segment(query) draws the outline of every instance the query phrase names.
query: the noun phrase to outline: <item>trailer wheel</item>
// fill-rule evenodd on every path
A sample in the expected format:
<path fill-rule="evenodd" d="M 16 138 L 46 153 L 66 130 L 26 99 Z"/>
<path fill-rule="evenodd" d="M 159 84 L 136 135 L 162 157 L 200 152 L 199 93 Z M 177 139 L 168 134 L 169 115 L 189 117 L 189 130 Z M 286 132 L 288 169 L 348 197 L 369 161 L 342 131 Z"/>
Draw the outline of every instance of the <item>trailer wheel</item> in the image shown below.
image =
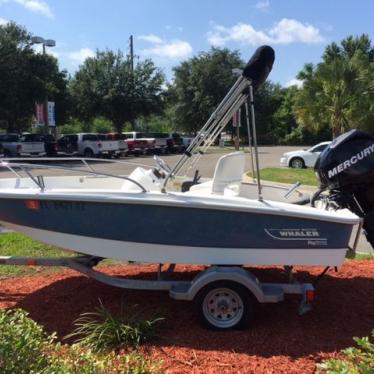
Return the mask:
<path fill-rule="evenodd" d="M 196 298 L 196 303 L 198 310 L 199 317 L 203 325 L 211 329 L 219 330 L 238 329 L 242 329 L 248 327 L 253 317 L 254 304 L 250 292 L 243 286 L 235 282 L 229 281 L 217 281 L 209 284 L 200 290 Z"/>

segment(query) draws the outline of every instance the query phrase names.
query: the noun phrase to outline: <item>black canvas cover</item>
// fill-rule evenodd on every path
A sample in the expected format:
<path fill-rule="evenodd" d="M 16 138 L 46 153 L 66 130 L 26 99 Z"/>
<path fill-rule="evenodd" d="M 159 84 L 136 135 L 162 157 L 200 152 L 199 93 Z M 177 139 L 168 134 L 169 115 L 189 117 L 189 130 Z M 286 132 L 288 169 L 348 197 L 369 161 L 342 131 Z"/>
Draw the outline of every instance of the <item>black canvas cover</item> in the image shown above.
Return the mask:
<path fill-rule="evenodd" d="M 243 71 L 243 75 L 246 79 L 250 80 L 255 91 L 263 84 L 270 73 L 271 72 L 275 57 L 275 51 L 269 46 L 265 45 L 258 48 L 253 55 L 246 65 Z"/>

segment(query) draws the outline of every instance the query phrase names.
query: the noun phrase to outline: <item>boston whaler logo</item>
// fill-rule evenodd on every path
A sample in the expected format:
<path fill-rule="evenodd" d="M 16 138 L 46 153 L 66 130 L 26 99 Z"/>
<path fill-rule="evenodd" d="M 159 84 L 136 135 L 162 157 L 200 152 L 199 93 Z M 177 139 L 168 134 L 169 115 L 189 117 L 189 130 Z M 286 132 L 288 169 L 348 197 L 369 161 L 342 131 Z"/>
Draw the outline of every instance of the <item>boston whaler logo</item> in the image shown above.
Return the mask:
<path fill-rule="evenodd" d="M 362 151 L 351 157 L 350 159 L 346 160 L 338 165 L 332 169 L 328 171 L 328 177 L 331 178 L 342 172 L 346 169 L 348 168 L 367 157 L 373 153 L 374 153 L 374 144 L 370 145 L 372 146 L 369 146 Z"/>
<path fill-rule="evenodd" d="M 297 240 L 308 241 L 308 245 L 325 244 L 327 241 L 327 239 L 321 237 L 319 232 L 316 228 L 300 229 L 290 229 L 287 228 L 283 229 L 265 229 L 265 232 L 271 237 L 278 240 Z"/>

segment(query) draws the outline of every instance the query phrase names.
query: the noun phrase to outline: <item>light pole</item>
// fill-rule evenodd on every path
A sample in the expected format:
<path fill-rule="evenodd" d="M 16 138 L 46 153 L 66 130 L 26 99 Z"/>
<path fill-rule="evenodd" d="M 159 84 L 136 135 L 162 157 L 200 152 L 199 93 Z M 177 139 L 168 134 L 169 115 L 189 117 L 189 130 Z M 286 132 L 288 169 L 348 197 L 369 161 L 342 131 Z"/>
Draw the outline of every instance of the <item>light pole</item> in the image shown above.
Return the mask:
<path fill-rule="evenodd" d="M 43 50 L 43 55 L 47 54 L 46 53 L 46 47 L 52 47 L 56 46 L 56 44 L 55 40 L 51 39 L 45 39 L 42 37 L 38 36 L 34 36 L 31 38 L 32 44 L 42 44 Z M 45 124 L 44 131 L 47 135 L 49 133 L 48 112 L 48 97 L 46 96 L 44 104 L 44 114 Z"/>

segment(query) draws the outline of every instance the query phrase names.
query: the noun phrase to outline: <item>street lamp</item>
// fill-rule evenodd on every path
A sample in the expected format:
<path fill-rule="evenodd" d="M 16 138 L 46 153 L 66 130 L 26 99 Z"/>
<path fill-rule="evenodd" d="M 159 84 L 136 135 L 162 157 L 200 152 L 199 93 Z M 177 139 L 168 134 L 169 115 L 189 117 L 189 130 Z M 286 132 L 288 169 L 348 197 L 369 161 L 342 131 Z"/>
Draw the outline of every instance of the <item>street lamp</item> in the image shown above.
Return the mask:
<path fill-rule="evenodd" d="M 56 44 L 55 40 L 51 39 L 44 39 L 43 37 L 37 36 L 32 36 L 31 39 L 32 44 L 42 44 L 43 50 L 43 55 L 47 54 L 46 53 L 46 47 L 52 47 L 56 46 Z M 44 106 L 45 126 L 44 132 L 47 134 L 49 133 L 48 114 L 48 99 L 46 96 Z"/>
<path fill-rule="evenodd" d="M 55 40 L 51 39 L 45 39 L 39 36 L 34 36 L 31 38 L 32 44 L 42 44 L 43 48 L 43 54 L 47 53 L 46 52 L 45 47 L 52 47 L 56 46 L 56 44 Z"/>

